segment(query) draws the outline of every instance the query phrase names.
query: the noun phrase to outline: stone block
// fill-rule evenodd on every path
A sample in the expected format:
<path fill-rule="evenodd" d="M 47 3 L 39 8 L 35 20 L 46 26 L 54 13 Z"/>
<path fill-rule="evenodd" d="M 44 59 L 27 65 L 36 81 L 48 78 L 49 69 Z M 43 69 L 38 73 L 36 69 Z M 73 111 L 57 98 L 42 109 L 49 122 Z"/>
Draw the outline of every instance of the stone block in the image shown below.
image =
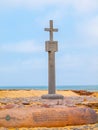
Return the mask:
<path fill-rule="evenodd" d="M 54 52 L 58 51 L 58 45 L 57 41 L 49 42 L 51 41 L 46 41 L 45 44 L 45 50 L 48 52 Z"/>
<path fill-rule="evenodd" d="M 67 107 L 63 108 L 39 108 L 35 109 L 29 108 L 22 109 L 24 108 L 5 109 L 0 111 L 0 126 L 9 128 L 18 127 L 63 127 L 67 125 L 77 125 L 90 124 L 97 123 L 97 116 L 94 110 L 89 108 L 79 107 Z"/>
<path fill-rule="evenodd" d="M 47 95 L 42 95 L 41 98 L 44 99 L 64 99 L 64 96 L 63 96 L 59 94 L 45 94 Z"/>

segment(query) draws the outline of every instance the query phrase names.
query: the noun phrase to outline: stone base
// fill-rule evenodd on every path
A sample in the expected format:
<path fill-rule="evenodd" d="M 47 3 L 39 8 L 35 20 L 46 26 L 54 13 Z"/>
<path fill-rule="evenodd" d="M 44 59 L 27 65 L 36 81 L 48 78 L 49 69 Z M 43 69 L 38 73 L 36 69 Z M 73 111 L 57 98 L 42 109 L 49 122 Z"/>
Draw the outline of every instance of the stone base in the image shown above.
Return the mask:
<path fill-rule="evenodd" d="M 59 94 L 45 94 L 47 95 L 42 95 L 41 98 L 44 99 L 63 99 L 65 97 Z"/>
<path fill-rule="evenodd" d="M 92 124 L 97 122 L 97 116 L 94 110 L 93 110 L 89 108 L 67 107 L 63 108 L 37 108 L 39 109 L 33 108 L 24 108 L 26 109 L 20 108 L 9 109 L 1 110 L 0 113 L 0 126 L 8 128 L 12 128 L 29 127 L 63 127 L 67 125 L 77 125 Z"/>

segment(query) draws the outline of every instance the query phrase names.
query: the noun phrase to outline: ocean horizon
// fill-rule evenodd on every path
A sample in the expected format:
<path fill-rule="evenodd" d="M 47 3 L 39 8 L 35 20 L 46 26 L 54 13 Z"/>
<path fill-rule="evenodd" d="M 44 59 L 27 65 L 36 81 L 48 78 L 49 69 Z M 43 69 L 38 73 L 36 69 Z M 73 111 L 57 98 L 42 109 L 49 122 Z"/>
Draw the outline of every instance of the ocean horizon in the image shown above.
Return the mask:
<path fill-rule="evenodd" d="M 94 91 L 98 91 L 98 85 L 60 85 L 62 86 L 57 86 L 56 89 L 59 90 L 81 90 Z M 16 90 L 24 89 L 25 90 L 30 90 L 28 89 L 32 90 L 30 89 L 39 90 L 48 90 L 48 86 L 0 86 L 0 90 L 6 90 L 7 89 L 11 90 L 15 89 Z"/>

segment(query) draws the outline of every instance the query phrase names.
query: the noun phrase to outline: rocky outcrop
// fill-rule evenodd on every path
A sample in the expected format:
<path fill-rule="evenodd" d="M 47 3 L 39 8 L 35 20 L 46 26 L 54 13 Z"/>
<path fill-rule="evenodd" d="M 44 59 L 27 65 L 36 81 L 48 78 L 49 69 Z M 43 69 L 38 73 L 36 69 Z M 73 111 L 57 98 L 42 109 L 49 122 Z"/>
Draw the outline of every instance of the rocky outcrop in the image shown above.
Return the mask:
<path fill-rule="evenodd" d="M 93 110 L 89 108 L 79 107 L 81 108 L 75 107 L 67 107 L 63 108 L 30 108 L 16 108 L 1 110 L 0 113 L 0 126 L 5 127 L 63 127 L 67 125 L 76 125 L 89 124 L 96 123 L 97 121 L 97 115 L 94 110 Z"/>
<path fill-rule="evenodd" d="M 93 94 L 93 92 L 91 92 L 84 90 L 71 90 L 74 92 L 80 95 L 84 95 L 88 96 Z"/>

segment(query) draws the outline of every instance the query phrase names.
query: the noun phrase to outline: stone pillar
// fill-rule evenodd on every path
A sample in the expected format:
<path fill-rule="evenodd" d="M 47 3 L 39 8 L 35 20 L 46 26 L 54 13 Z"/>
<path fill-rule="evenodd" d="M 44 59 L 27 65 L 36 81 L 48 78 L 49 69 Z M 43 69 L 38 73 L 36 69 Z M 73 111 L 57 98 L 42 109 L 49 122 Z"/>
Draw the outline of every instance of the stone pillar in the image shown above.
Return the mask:
<path fill-rule="evenodd" d="M 56 91 L 55 84 L 55 56 L 54 52 L 49 52 L 48 55 L 49 60 L 47 61 L 49 62 L 48 65 L 48 70 L 49 68 L 48 73 L 48 83 L 49 81 L 48 86 L 48 94 L 55 94 L 55 89 Z"/>
<path fill-rule="evenodd" d="M 48 94 L 46 95 L 42 95 L 42 98 L 49 99 L 63 99 L 63 96 L 61 95 L 55 94 L 56 92 L 55 77 L 55 52 L 58 51 L 58 42 L 57 41 L 53 41 L 53 32 L 57 32 L 58 30 L 59 29 L 54 29 L 53 26 L 53 22 L 54 21 L 50 20 L 50 28 L 45 28 L 45 31 L 49 31 L 50 33 L 50 41 L 46 41 L 45 44 L 45 49 L 48 53 Z"/>

